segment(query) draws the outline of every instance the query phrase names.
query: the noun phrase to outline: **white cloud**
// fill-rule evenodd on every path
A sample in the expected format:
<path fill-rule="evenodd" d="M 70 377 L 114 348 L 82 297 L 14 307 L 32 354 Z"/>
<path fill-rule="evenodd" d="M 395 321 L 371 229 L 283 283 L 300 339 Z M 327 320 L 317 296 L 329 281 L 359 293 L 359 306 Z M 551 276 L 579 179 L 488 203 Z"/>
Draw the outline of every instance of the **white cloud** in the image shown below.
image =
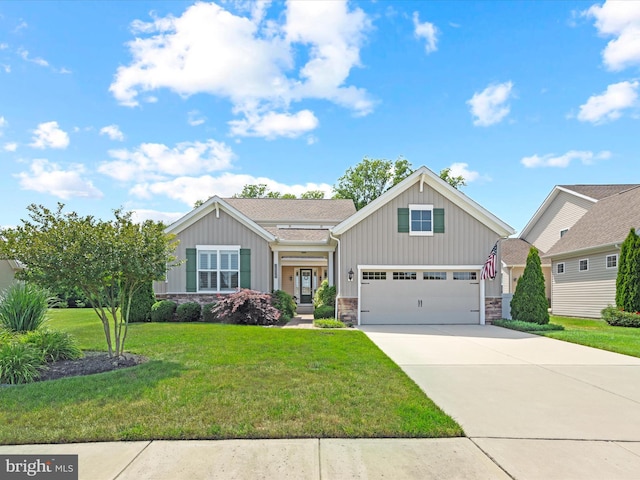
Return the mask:
<path fill-rule="evenodd" d="M 14 152 L 17 150 L 18 146 L 19 145 L 15 142 L 11 142 L 4 144 L 3 149 L 6 151 L 10 152 Z"/>
<path fill-rule="evenodd" d="M 205 117 L 197 110 L 193 110 L 189 112 L 188 113 L 188 121 L 189 125 L 194 126 L 198 126 L 204 124 L 206 121 L 206 117 Z"/>
<path fill-rule="evenodd" d="M 418 38 L 423 38 L 425 41 L 425 49 L 427 54 L 431 53 L 437 50 L 437 36 L 439 32 L 436 26 L 432 23 L 428 22 L 420 23 L 419 18 L 419 12 L 413 12 L 414 35 Z"/>
<path fill-rule="evenodd" d="M 457 162 L 452 164 L 448 167 L 450 170 L 450 175 L 454 177 L 462 176 L 467 183 L 482 179 L 486 180 L 490 180 L 490 178 L 485 176 L 481 176 L 479 172 L 475 171 L 469 170 L 469 165 L 467 163 Z"/>
<path fill-rule="evenodd" d="M 316 128 L 319 122 L 311 110 L 303 110 L 294 114 L 269 112 L 262 116 L 252 114 L 247 115 L 247 119 L 230 121 L 231 131 L 231 135 L 244 136 L 264 137 L 268 139 L 273 139 L 277 137 L 285 137 L 294 138 L 299 136 Z"/>
<path fill-rule="evenodd" d="M 19 49 L 18 50 L 18 54 L 26 61 L 43 67 L 47 67 L 49 66 L 49 62 L 44 59 L 40 57 L 36 57 L 34 58 L 30 57 L 29 53 L 26 49 L 21 48 Z"/>
<path fill-rule="evenodd" d="M 235 15 L 214 3 L 197 3 L 187 8 L 181 16 L 156 18 L 151 22 L 134 21 L 132 26 L 137 38 L 128 44 L 133 59 L 129 65 L 119 67 L 109 90 L 122 105 L 138 106 L 140 94 L 167 88 L 183 96 L 205 93 L 229 99 L 233 106 L 233 113 L 243 115 L 248 127 L 254 117 L 264 117 L 273 110 L 286 116 L 291 102 L 311 98 L 327 100 L 350 109 L 356 114 L 365 115 L 373 110 L 373 102 L 365 90 L 345 83 L 352 69 L 360 65 L 360 50 L 366 32 L 370 27 L 370 20 L 360 8 L 351 8 L 347 2 L 305 2 L 289 1 L 279 23 L 265 18 L 266 3 L 252 7 L 250 16 Z M 305 65 L 296 65 L 296 59 L 306 59 Z"/>
<path fill-rule="evenodd" d="M 8 49 L 9 45 L 6 43 L 0 43 L 0 50 L 3 50 Z"/>
<path fill-rule="evenodd" d="M 266 184 L 269 190 L 283 193 L 292 193 L 298 196 L 307 191 L 314 190 L 321 190 L 325 192 L 327 198 L 331 197 L 332 187 L 327 184 L 308 183 L 304 185 L 286 185 L 265 177 L 255 177 L 243 174 L 233 174 L 228 172 L 216 177 L 206 175 L 199 177 L 179 177 L 170 181 L 138 184 L 130 190 L 131 194 L 141 198 L 150 198 L 154 195 L 163 195 L 173 199 L 178 200 L 191 207 L 199 200 L 205 200 L 214 195 L 222 197 L 230 197 L 242 191 L 243 187 L 248 184 Z"/>
<path fill-rule="evenodd" d="M 70 165 L 67 170 L 62 170 L 58 164 L 50 162 L 45 159 L 34 159 L 31 164 L 29 172 L 22 172 L 16 175 L 19 180 L 21 188 L 38 192 L 50 194 L 63 199 L 68 199 L 73 197 L 90 198 L 103 198 L 102 192 L 93 186 L 92 182 L 83 178 L 86 169 L 81 165 Z"/>
<path fill-rule="evenodd" d="M 0 65 L 5 72 L 6 73 L 11 73 L 11 66 L 7 64 L 0 64 Z"/>
<path fill-rule="evenodd" d="M 521 162 L 526 168 L 548 167 L 567 168 L 573 160 L 578 160 L 587 165 L 593 164 L 597 160 L 603 160 L 611 158 L 611 152 L 607 151 L 603 151 L 596 153 L 589 151 L 580 151 L 572 150 L 562 155 L 548 154 L 542 156 L 536 155 L 522 158 Z"/>
<path fill-rule="evenodd" d="M 132 215 L 132 220 L 136 223 L 141 223 L 147 220 L 161 221 L 168 225 L 174 222 L 182 217 L 187 212 L 163 212 L 154 210 L 146 209 L 135 209 L 131 211 Z"/>
<path fill-rule="evenodd" d="M 510 105 L 507 103 L 512 95 L 513 82 L 509 81 L 503 83 L 490 85 L 481 92 L 476 92 L 473 96 L 467 103 L 470 106 L 472 115 L 475 117 L 473 123 L 477 126 L 489 126 L 500 122 L 510 113 Z"/>
<path fill-rule="evenodd" d="M 638 81 L 625 81 L 618 83 L 609 85 L 604 93 L 591 96 L 586 103 L 580 106 L 580 111 L 577 116 L 580 121 L 596 123 L 601 123 L 614 120 L 618 118 L 622 115 L 622 110 L 635 106 L 637 103 L 638 95 L 637 91 L 640 84 Z"/>
<path fill-rule="evenodd" d="M 145 143 L 133 149 L 121 149 L 109 151 L 109 155 L 116 160 L 102 163 L 98 168 L 99 172 L 121 181 L 126 182 L 136 180 L 158 180 L 165 179 L 170 176 L 193 175 L 226 169 L 230 167 L 233 156 L 232 149 L 225 144 L 211 139 L 204 142 L 186 142 L 178 143 L 173 148 L 163 144 L 153 143 Z"/>
<path fill-rule="evenodd" d="M 3 128 L 7 126 L 8 125 L 8 121 L 2 116 L 0 116 L 0 136 L 4 135 L 3 134 Z"/>
<path fill-rule="evenodd" d="M 100 129 L 100 135 L 107 135 L 111 140 L 118 141 L 123 141 L 125 137 L 123 133 L 120 129 L 118 125 L 113 124 L 104 127 Z"/>
<path fill-rule="evenodd" d="M 640 2 L 634 1 L 608 1 L 601 5 L 594 5 L 585 12 L 587 16 L 595 18 L 595 25 L 600 35 L 604 37 L 616 37 L 607 44 L 602 53 L 604 63 L 610 70 L 619 71 L 634 65 L 640 65 Z"/>
<path fill-rule="evenodd" d="M 68 146 L 70 142 L 68 134 L 60 128 L 56 121 L 52 121 L 39 124 L 37 128 L 34 132 L 30 146 L 41 149 L 50 148 L 64 149 Z"/>

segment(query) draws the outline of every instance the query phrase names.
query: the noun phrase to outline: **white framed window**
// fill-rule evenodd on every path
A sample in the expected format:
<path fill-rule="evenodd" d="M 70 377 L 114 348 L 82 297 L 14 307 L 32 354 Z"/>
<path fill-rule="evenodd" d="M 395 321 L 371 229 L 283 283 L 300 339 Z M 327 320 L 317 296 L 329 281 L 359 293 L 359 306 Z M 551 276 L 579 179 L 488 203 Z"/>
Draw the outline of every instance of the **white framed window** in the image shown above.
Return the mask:
<path fill-rule="evenodd" d="M 588 271 L 589 269 L 589 263 L 588 259 L 582 259 L 580 260 L 579 261 L 579 271 Z"/>
<path fill-rule="evenodd" d="M 565 272 L 565 263 L 563 262 L 561 262 L 556 265 L 556 273 L 559 274 L 564 274 Z"/>
<path fill-rule="evenodd" d="M 363 274 L 362 279 L 365 280 L 386 280 L 386 272 L 372 271 L 364 271 Z"/>
<path fill-rule="evenodd" d="M 223 293 L 235 292 L 239 288 L 240 266 L 240 246 L 197 246 L 197 278 L 198 284 L 197 288 L 198 292 Z"/>
<path fill-rule="evenodd" d="M 560 238 L 562 238 L 568 231 L 568 229 L 562 229 L 560 232 Z"/>
<path fill-rule="evenodd" d="M 423 272 L 423 279 L 426 280 L 446 280 L 447 276 L 446 272 Z"/>
<path fill-rule="evenodd" d="M 409 233 L 410 235 L 433 236 L 433 205 L 417 204 L 409 204 L 409 227 L 410 225 Z"/>
<path fill-rule="evenodd" d="M 454 272 L 453 275 L 453 280 L 477 280 L 477 273 L 475 272 Z"/>
<path fill-rule="evenodd" d="M 393 272 L 393 280 L 417 280 L 417 272 Z"/>
<path fill-rule="evenodd" d="M 608 269 L 613 268 L 617 268 L 618 258 L 618 254 L 613 254 L 611 255 L 607 255 L 606 258 L 606 268 Z"/>

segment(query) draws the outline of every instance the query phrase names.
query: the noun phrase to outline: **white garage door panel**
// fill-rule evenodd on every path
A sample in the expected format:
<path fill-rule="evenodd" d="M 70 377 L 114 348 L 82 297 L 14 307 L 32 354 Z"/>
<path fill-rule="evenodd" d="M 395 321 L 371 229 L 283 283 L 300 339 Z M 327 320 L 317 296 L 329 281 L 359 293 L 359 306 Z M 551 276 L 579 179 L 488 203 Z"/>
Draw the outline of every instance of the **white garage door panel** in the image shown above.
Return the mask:
<path fill-rule="evenodd" d="M 447 280 L 423 280 L 423 271 L 417 271 L 416 280 L 393 280 L 393 271 L 386 271 L 386 280 L 361 280 L 361 324 L 479 324 L 480 317 L 479 281 L 453 280 L 453 271 L 447 271 Z"/>

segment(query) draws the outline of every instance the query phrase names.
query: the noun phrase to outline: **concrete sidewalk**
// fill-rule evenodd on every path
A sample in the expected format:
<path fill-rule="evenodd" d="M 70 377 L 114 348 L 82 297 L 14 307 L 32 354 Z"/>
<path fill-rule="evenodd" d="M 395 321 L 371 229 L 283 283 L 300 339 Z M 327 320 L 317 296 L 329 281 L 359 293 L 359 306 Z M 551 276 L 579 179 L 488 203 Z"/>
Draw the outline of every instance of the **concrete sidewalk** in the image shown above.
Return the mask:
<path fill-rule="evenodd" d="M 264 479 L 283 480 L 412 479 L 417 480 L 440 479 L 510 479 L 473 442 L 465 438 L 448 439 L 307 439 L 273 440 L 177 441 L 128 442 L 51 445 L 0 446 L 0 454 L 44 454 L 48 455 L 79 454 L 79 478 L 87 480 L 189 480 L 230 479 L 245 480 Z"/>
<path fill-rule="evenodd" d="M 490 326 L 368 326 L 360 328 L 420 386 L 431 399 L 461 424 L 471 441 L 515 479 L 640 479 L 640 359 L 542 337 Z"/>

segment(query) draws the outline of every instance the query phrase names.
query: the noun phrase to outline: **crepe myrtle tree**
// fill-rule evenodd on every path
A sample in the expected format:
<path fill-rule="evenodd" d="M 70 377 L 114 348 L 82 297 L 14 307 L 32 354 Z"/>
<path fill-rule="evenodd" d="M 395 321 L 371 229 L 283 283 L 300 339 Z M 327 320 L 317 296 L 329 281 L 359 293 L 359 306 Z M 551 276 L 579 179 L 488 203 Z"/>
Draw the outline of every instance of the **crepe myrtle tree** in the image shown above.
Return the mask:
<path fill-rule="evenodd" d="M 19 278 L 58 291 L 75 287 L 81 290 L 101 321 L 108 348 L 109 356 L 116 359 L 123 354 L 128 328 L 131 301 L 138 289 L 143 288 L 152 281 L 164 279 L 167 269 L 178 264 L 173 253 L 178 243 L 172 236 L 166 234 L 162 223 L 149 220 L 139 224 L 132 221 L 131 214 L 118 210 L 114 211 L 114 219 L 109 221 L 99 220 L 92 216 L 81 216 L 74 212 L 63 212 L 64 205 L 59 203 L 55 211 L 34 203 L 28 207 L 29 220 L 21 220 L 21 225 L 0 231 L 5 241 L 0 243 L 0 256 L 20 261 L 26 267 L 18 274 Z"/>

